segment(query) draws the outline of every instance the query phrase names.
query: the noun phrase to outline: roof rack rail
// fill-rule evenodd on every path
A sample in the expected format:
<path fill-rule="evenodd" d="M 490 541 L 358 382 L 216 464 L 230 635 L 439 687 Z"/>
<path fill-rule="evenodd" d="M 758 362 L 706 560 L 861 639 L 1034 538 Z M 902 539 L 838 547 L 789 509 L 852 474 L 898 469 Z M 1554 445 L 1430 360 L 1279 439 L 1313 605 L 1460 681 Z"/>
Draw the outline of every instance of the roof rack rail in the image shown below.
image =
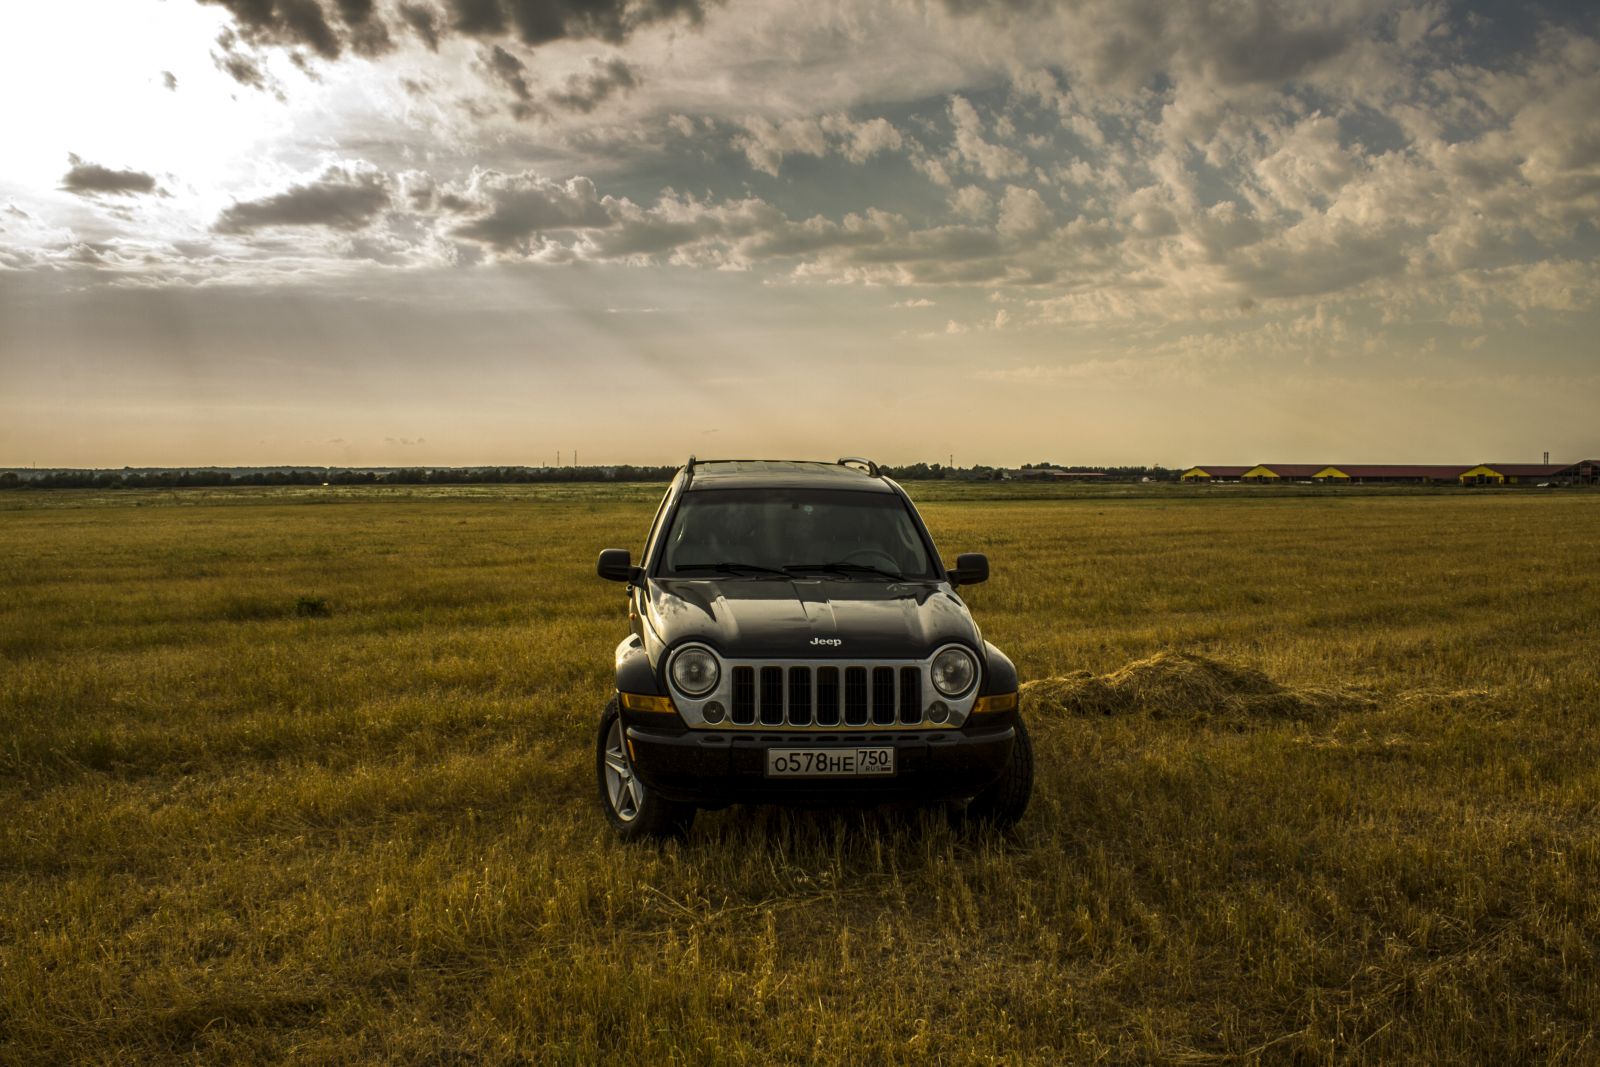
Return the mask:
<path fill-rule="evenodd" d="M 692 480 L 694 471 L 697 461 L 695 454 L 691 453 L 684 468 L 685 478 L 685 486 Z"/>
<path fill-rule="evenodd" d="M 846 466 L 857 464 L 862 465 L 870 476 L 875 478 L 882 477 L 878 465 L 871 460 L 863 457 L 842 457 L 837 460 L 837 465 Z"/>

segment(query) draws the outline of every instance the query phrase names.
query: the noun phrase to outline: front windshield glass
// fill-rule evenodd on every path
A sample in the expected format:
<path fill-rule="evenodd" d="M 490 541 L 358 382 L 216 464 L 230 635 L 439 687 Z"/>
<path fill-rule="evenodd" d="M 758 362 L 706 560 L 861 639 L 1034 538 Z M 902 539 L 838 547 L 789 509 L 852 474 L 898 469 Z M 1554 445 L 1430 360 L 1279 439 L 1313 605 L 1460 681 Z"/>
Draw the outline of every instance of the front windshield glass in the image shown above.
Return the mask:
<path fill-rule="evenodd" d="M 840 490 L 776 488 L 695 491 L 684 494 L 667 536 L 661 575 L 675 577 L 714 577 L 719 575 L 806 574 L 867 578 L 898 577 L 929 579 L 938 576 L 907 508 L 896 494 Z"/>

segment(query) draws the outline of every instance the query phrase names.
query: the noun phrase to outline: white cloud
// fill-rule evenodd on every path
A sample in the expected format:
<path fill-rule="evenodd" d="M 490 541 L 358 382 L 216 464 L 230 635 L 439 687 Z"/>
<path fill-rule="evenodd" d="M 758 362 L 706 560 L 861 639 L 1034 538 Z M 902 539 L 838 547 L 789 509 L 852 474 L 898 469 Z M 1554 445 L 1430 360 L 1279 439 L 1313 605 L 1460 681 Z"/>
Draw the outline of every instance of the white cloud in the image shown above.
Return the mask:
<path fill-rule="evenodd" d="M 840 139 L 840 152 L 852 163 L 863 163 L 876 154 L 900 150 L 905 142 L 896 127 L 885 118 L 879 117 L 860 122 L 852 122 L 847 116 L 835 114 L 824 117 L 821 124 L 824 131 Z"/>
<path fill-rule="evenodd" d="M 998 228 L 1000 233 L 1013 238 L 1030 238 L 1040 236 L 1054 222 L 1054 216 L 1035 189 L 1007 185 L 1001 204 Z"/>
<path fill-rule="evenodd" d="M 981 220 L 988 218 L 994 211 L 994 202 L 992 197 L 983 189 L 975 185 L 966 185 L 955 191 L 950 200 L 952 210 L 959 216 L 966 219 Z"/>
<path fill-rule="evenodd" d="M 820 122 L 813 118 L 792 118 L 776 123 L 764 118 L 755 117 L 744 120 L 745 134 L 734 138 L 734 146 L 744 152 L 752 167 L 773 176 L 777 175 L 783 159 L 787 155 L 823 156 L 828 150 L 827 138 Z"/>
<path fill-rule="evenodd" d="M 982 121 L 975 107 L 964 97 L 957 95 L 950 100 L 949 117 L 954 129 L 954 142 L 951 153 L 952 159 L 958 159 L 990 180 L 1013 177 L 1026 173 L 1029 168 L 1028 160 L 1020 153 L 1008 147 L 985 139 Z"/>

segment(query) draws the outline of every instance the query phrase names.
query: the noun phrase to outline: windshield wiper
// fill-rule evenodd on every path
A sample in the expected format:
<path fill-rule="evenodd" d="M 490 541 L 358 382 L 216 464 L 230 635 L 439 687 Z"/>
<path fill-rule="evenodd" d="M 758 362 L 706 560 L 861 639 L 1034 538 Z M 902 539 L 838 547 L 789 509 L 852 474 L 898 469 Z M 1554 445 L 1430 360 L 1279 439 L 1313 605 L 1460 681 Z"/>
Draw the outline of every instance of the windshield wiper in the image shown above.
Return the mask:
<path fill-rule="evenodd" d="M 841 562 L 806 564 L 788 564 L 782 570 L 792 573 L 832 572 L 846 574 L 862 574 L 873 575 L 896 581 L 908 581 L 907 577 L 897 572 L 862 564 L 841 561 Z"/>
<path fill-rule="evenodd" d="M 710 571 L 727 574 L 749 573 L 788 577 L 788 571 L 755 564 L 732 561 L 681 564 L 673 567 L 674 573 L 694 571 Z"/>

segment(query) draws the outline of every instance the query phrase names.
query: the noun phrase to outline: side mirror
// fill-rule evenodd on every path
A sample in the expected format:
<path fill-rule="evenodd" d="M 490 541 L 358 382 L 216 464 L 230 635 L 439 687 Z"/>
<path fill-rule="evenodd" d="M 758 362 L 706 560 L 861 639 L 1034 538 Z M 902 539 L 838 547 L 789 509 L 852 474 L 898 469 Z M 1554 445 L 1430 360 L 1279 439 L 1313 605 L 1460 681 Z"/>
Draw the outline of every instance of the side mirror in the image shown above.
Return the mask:
<path fill-rule="evenodd" d="M 600 552 L 597 564 L 597 574 L 602 578 L 613 581 L 633 582 L 639 575 L 641 569 L 631 565 L 630 552 L 625 549 L 609 548 Z"/>
<path fill-rule="evenodd" d="M 989 565 L 986 555 L 979 553 L 964 553 L 957 556 L 955 567 L 947 571 L 948 580 L 955 586 L 979 584 L 987 580 L 989 576 Z"/>

